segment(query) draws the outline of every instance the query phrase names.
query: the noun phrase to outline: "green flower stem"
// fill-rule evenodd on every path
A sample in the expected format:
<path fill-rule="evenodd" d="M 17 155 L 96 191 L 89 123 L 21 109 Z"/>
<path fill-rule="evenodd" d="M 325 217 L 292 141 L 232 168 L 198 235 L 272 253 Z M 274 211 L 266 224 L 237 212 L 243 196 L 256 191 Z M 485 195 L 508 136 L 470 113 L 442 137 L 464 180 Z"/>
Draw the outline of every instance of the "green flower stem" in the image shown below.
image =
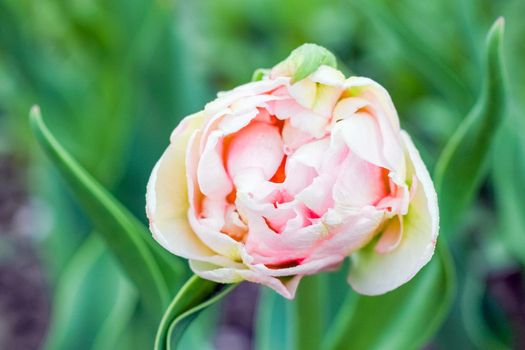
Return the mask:
<path fill-rule="evenodd" d="M 185 330 L 198 314 L 207 307 L 218 301 L 235 288 L 238 284 L 223 285 L 207 280 L 205 280 L 195 275 L 187 281 L 174 298 L 166 310 L 159 325 L 155 341 L 154 350 L 169 350 L 176 349 L 180 341 Z"/>

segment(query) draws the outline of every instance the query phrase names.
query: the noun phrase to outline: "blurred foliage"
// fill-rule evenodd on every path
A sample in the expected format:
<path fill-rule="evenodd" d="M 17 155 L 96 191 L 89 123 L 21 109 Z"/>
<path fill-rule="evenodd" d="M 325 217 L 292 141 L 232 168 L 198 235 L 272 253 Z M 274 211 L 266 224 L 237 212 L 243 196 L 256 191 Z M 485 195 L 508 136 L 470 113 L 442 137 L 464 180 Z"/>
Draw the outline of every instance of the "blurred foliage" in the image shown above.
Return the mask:
<path fill-rule="evenodd" d="M 435 348 L 492 349 L 525 347 L 524 295 L 512 295 L 512 290 L 523 290 L 525 235 L 525 134 L 525 65 L 525 20 L 525 1 L 515 0 L 366 1 L 199 0 L 195 1 L 137 0 L 0 0 L 0 153 L 11 153 L 27 164 L 33 196 L 44 203 L 52 226 L 34 222 L 33 243 L 39 249 L 55 300 L 48 349 L 71 349 L 71 337 L 97 335 L 94 341 L 75 344 L 78 349 L 118 347 L 143 349 L 151 346 L 155 330 L 146 325 L 147 316 L 133 289 L 100 242 L 91 234 L 93 228 L 78 208 L 55 171 L 36 149 L 26 118 L 31 106 L 39 103 L 51 130 L 80 163 L 142 220 L 144 216 L 144 191 L 150 170 L 166 145 L 172 129 L 183 116 L 201 108 L 218 92 L 250 80 L 255 67 L 270 67 L 287 56 L 292 49 L 305 42 L 314 42 L 333 51 L 345 71 L 373 78 L 389 89 L 404 127 L 411 133 L 428 167 L 433 168 L 438 156 L 472 105 L 481 88 L 484 37 L 492 22 L 502 14 L 506 20 L 504 54 L 508 77 L 509 107 L 504 127 L 497 131 L 497 142 L 491 156 L 490 177 L 481 179 L 481 190 L 458 231 L 447 239 L 456 263 L 459 287 L 452 311 L 433 341 Z M 272 306 L 284 313 L 288 304 L 265 289 L 261 301 L 256 345 L 263 349 L 285 344 L 263 336 L 272 332 L 264 323 L 281 324 L 286 318 L 266 312 Z M 213 309 L 193 325 L 182 348 L 209 348 L 210 335 L 202 336 L 202 323 L 207 330 L 215 321 Z M 325 277 L 336 292 L 326 310 L 337 310 L 346 294 L 331 273 Z M 517 287 L 508 287 L 509 276 L 517 276 Z M 119 301 L 110 308 L 100 309 L 116 297 Z M 101 287 L 102 280 L 112 284 Z"/>

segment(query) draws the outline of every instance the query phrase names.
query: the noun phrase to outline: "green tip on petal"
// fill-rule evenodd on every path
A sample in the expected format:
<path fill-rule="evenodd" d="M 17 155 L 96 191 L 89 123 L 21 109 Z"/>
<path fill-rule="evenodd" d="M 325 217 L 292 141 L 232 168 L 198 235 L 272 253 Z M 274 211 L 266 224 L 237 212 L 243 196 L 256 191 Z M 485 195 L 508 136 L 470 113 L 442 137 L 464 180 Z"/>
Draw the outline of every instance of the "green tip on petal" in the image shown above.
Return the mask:
<path fill-rule="evenodd" d="M 308 43 L 302 45 L 291 52 L 291 54 L 283 61 L 277 65 L 274 69 L 280 74 L 291 76 L 292 80 L 292 84 L 307 77 L 318 69 L 322 64 L 336 68 L 337 65 L 335 56 L 327 49 L 318 45 Z"/>
<path fill-rule="evenodd" d="M 270 70 L 269 69 L 259 68 L 254 71 L 251 81 L 253 81 L 251 82 L 263 80 L 262 79 L 265 77 L 269 75 Z"/>

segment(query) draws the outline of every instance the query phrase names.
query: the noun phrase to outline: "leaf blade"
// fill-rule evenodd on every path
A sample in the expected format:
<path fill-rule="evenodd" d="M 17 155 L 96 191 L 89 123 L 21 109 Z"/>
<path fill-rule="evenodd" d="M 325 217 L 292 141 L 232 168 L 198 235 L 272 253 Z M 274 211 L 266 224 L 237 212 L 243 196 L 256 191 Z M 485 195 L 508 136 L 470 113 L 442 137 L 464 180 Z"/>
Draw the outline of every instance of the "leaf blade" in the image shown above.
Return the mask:
<path fill-rule="evenodd" d="M 38 107 L 34 107 L 30 114 L 30 120 L 33 131 L 41 146 L 65 179 L 78 200 L 106 242 L 121 264 L 122 268 L 136 285 L 154 314 L 162 312 L 164 306 L 168 303 L 169 293 L 166 281 L 160 270 L 158 263 L 150 249 L 144 240 L 148 237 L 140 233 L 145 230 L 138 220 L 133 216 L 78 164 L 53 136 L 43 121 Z"/>
<path fill-rule="evenodd" d="M 123 327 L 129 320 L 137 300 L 137 293 L 119 270 L 100 238 L 94 234 L 90 234 L 76 252 L 60 278 L 54 298 L 51 326 L 46 340 L 45 349 L 66 349 L 75 348 L 81 350 L 107 348 L 114 348 L 118 338 L 122 333 Z M 102 283 L 106 288 L 99 288 L 98 283 Z"/>
<path fill-rule="evenodd" d="M 451 258 L 442 240 L 434 258 L 413 280 L 397 289 L 383 295 L 374 297 L 350 294 L 348 302 L 344 304 L 331 332 L 326 336 L 323 348 L 330 349 L 382 349 L 415 349 L 423 345 L 436 330 L 443 320 L 453 299 L 454 284 L 454 275 Z"/>
<path fill-rule="evenodd" d="M 261 288 L 259 297 L 257 302 L 255 330 L 255 350 L 270 350 L 282 347 L 286 349 L 290 348 L 292 344 L 291 334 L 287 329 L 291 323 L 290 313 L 287 311 L 288 301 L 269 288 Z"/>
<path fill-rule="evenodd" d="M 323 329 L 325 321 L 324 317 L 325 305 L 327 294 L 323 287 L 326 281 L 323 275 L 314 275 L 303 278 L 296 294 L 295 300 L 290 302 L 291 324 L 291 336 L 293 348 L 300 350 L 312 350 L 319 349 L 321 345 Z"/>
<path fill-rule="evenodd" d="M 501 17 L 493 25 L 487 36 L 485 72 L 485 80 L 478 101 L 447 144 L 441 154 L 435 169 L 435 177 L 436 189 L 439 196 L 441 212 L 441 231 L 445 234 L 451 233 L 468 207 L 481 183 L 485 172 L 489 153 L 495 134 L 495 130 L 501 123 L 504 116 L 506 107 L 501 49 L 504 25 L 504 21 Z"/>

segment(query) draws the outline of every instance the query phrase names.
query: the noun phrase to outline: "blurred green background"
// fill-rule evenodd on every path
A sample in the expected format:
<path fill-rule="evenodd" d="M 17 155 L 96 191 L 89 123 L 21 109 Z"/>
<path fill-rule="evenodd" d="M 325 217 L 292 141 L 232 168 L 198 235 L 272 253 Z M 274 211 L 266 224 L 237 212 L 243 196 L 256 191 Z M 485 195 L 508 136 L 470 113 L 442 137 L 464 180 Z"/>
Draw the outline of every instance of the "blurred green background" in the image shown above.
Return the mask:
<path fill-rule="evenodd" d="M 492 22 L 500 15 L 506 18 L 504 57 L 507 70 L 509 107 L 505 125 L 499 130 L 487 177 L 476 201 L 458 232 L 446 233 L 457 267 L 458 289 L 452 311 L 428 347 L 432 349 L 525 349 L 525 126 L 525 2 L 521 0 L 361 1 L 198 0 L 194 1 L 102 0 L 0 0 L 0 349 L 150 349 L 152 330 L 145 326 L 136 293 L 99 240 L 56 171 L 39 150 L 29 130 L 28 115 L 31 105 L 39 104 L 51 130 L 72 154 L 135 214 L 144 221 L 144 194 L 149 173 L 168 142 L 168 136 L 181 118 L 202 108 L 218 92 L 248 81 L 256 67 L 269 67 L 286 57 L 291 50 L 305 42 L 321 44 L 336 54 L 345 73 L 372 77 L 388 89 L 399 112 L 403 128 L 411 133 L 428 167 L 432 169 L 441 150 L 473 104 L 480 88 L 484 38 Z M 262 343 L 254 339 L 252 328 L 253 304 L 258 291 L 252 286 L 237 291 L 224 302 L 208 311 L 185 337 L 185 348 L 247 349 Z M 219 324 L 214 333 L 211 324 Z"/>

